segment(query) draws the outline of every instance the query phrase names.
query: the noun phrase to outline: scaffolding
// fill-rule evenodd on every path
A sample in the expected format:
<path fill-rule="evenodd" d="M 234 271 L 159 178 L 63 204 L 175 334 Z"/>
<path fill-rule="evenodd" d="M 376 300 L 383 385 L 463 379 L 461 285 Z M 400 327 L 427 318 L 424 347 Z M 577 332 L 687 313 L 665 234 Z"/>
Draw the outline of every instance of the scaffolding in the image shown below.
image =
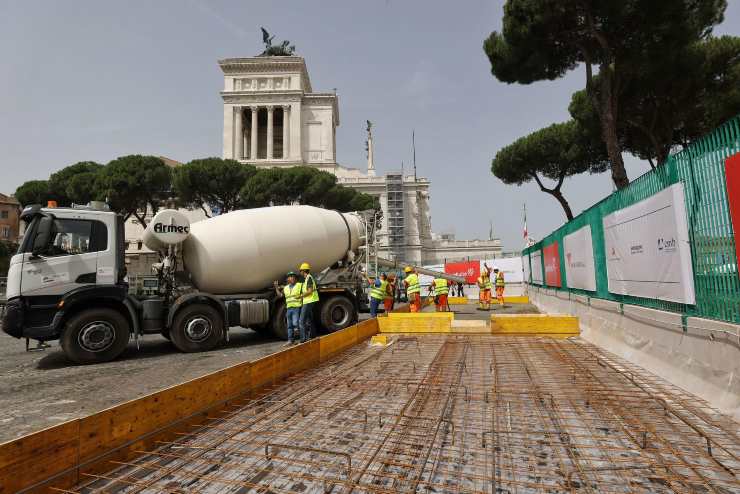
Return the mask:
<path fill-rule="evenodd" d="M 180 493 L 315 492 L 350 493 L 443 492 L 466 493 L 577 493 L 688 492 L 724 493 L 739 492 L 740 442 L 737 424 L 680 389 L 580 339 L 477 335 L 396 335 L 387 347 L 360 344 L 317 367 L 306 370 L 195 425 L 172 441 L 160 441 L 157 447 L 135 451 L 142 456 L 130 461 L 111 461 L 111 472 L 84 474 L 88 482 L 64 493 Z"/>
<path fill-rule="evenodd" d="M 405 205 L 403 175 L 402 172 L 395 172 L 386 174 L 386 189 L 387 207 L 388 245 L 390 254 L 394 260 L 405 260 L 406 254 L 405 247 L 406 243 L 405 230 Z"/>

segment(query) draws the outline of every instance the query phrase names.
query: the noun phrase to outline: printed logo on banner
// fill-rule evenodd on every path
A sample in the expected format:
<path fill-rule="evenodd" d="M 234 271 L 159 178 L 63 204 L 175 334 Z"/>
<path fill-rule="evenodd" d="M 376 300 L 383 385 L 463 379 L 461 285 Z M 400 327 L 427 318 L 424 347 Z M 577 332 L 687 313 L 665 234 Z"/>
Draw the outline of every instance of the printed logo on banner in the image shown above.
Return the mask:
<path fill-rule="evenodd" d="M 559 287 L 561 286 L 560 266 L 559 257 L 559 246 L 557 241 L 543 248 L 543 252 L 545 263 L 545 280 L 547 285 Z"/>
<path fill-rule="evenodd" d="M 677 243 L 675 238 L 667 239 L 662 238 L 658 238 L 657 245 L 658 243 L 658 251 L 664 253 L 672 253 L 676 252 L 677 248 Z"/>

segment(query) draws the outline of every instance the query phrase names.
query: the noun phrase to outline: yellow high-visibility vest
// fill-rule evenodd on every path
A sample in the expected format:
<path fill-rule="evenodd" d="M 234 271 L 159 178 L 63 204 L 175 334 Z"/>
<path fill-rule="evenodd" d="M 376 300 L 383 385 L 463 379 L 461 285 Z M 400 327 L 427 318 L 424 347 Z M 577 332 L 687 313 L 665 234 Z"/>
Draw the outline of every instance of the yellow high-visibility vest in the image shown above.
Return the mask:
<path fill-rule="evenodd" d="M 497 275 L 495 283 L 497 287 L 504 287 L 505 284 L 503 272 L 499 272 L 498 277 Z"/>
<path fill-rule="evenodd" d="M 419 283 L 418 276 L 414 273 L 410 273 L 412 274 L 407 275 L 405 279 L 407 286 L 406 290 L 408 296 L 415 293 L 419 293 L 421 290 Z"/>
<path fill-rule="evenodd" d="M 305 294 L 307 288 L 311 286 L 313 287 L 313 293 L 309 296 L 303 298 L 303 304 L 313 303 L 319 301 L 319 297 L 318 288 L 312 275 L 311 274 L 307 274 L 304 281 L 302 285 L 302 290 L 301 295 Z"/>
<path fill-rule="evenodd" d="M 387 280 L 385 281 L 381 281 L 380 287 L 378 287 L 373 283 L 370 294 L 370 297 L 378 300 L 382 300 L 386 297 L 386 293 L 388 284 Z"/>
<path fill-rule="evenodd" d="M 302 290 L 302 283 L 295 283 L 292 288 L 288 284 L 283 288 L 283 292 L 285 296 L 287 308 L 296 308 L 302 306 L 301 294 Z"/>
<path fill-rule="evenodd" d="M 434 280 L 434 293 L 436 297 L 440 295 L 449 293 L 449 288 L 448 283 L 446 279 L 439 278 Z"/>

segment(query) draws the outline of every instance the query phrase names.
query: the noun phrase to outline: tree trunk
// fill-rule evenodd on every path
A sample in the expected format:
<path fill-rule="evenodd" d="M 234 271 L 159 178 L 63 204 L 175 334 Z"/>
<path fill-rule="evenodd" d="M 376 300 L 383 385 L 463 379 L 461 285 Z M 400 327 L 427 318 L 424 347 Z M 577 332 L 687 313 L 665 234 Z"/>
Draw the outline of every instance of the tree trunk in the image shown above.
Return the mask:
<path fill-rule="evenodd" d="M 613 75 L 612 70 L 607 64 L 602 64 L 600 68 L 600 100 L 601 111 L 599 114 L 602 130 L 602 136 L 606 145 L 608 155 L 611 165 L 611 174 L 613 182 L 618 189 L 624 189 L 629 183 L 618 139 L 617 126 L 617 97 L 613 93 Z"/>
<path fill-rule="evenodd" d="M 549 190 L 551 189 L 544 189 L 544 191 L 550 194 L 557 199 L 563 209 L 567 219 L 569 221 L 573 219 L 573 214 L 568 202 L 562 194 L 559 189 Z"/>

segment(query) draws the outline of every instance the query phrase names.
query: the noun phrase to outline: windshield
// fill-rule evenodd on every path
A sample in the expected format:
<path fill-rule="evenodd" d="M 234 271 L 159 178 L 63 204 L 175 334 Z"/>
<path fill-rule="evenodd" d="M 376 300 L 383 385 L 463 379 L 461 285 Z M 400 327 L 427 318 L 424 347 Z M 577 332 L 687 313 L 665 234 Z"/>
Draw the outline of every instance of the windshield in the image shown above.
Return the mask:
<path fill-rule="evenodd" d="M 25 231 L 22 242 L 20 243 L 18 248 L 17 253 L 31 252 L 33 245 L 33 240 L 38 223 L 42 215 L 36 214 L 32 218 L 26 225 Z"/>

